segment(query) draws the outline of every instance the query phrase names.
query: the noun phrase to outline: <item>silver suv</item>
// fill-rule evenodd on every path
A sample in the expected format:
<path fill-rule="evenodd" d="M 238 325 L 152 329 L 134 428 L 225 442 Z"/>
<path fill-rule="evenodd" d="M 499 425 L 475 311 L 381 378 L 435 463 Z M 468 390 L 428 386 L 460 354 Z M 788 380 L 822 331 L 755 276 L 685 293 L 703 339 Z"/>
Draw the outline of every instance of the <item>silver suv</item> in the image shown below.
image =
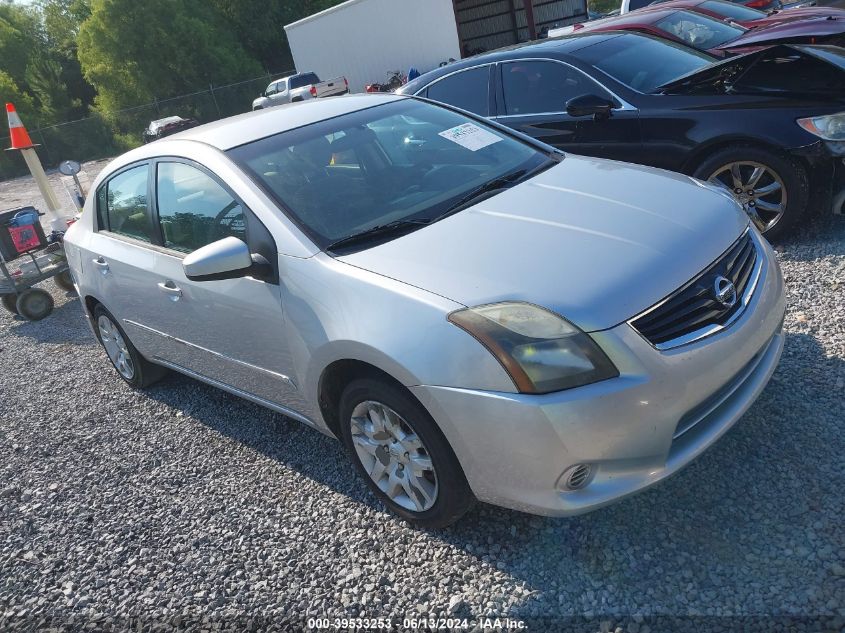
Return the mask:
<path fill-rule="evenodd" d="M 731 427 L 765 387 L 782 351 L 783 282 L 772 251 L 730 196 L 688 177 L 649 168 L 561 153 L 497 124 L 415 98 L 368 95 L 307 102 L 218 121 L 135 150 L 113 161 L 100 175 L 82 216 L 66 235 L 66 248 L 86 316 L 119 375 L 133 387 L 146 387 L 170 368 L 248 399 L 342 439 L 358 470 L 377 496 L 397 514 L 425 526 L 444 526 L 458 519 L 476 499 L 533 513 L 567 515 L 586 512 L 652 485 L 689 463 Z"/>

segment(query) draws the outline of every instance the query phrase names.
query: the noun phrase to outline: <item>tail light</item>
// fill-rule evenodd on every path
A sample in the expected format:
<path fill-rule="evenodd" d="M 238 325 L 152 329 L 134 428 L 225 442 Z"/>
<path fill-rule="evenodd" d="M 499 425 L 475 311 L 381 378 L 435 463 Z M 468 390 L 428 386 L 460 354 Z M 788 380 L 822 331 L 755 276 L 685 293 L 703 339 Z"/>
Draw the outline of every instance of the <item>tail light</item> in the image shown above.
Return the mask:
<path fill-rule="evenodd" d="M 344 79 L 344 83 L 346 88 L 348 88 L 348 81 L 345 76 L 343 79 Z"/>
<path fill-rule="evenodd" d="M 752 8 L 761 8 L 765 7 L 770 4 L 771 0 L 753 0 L 749 2 L 744 5 Z"/>
<path fill-rule="evenodd" d="M 314 97 L 318 96 L 317 95 L 317 91 L 316 86 L 313 86 L 313 84 L 310 88 L 310 94 Z"/>

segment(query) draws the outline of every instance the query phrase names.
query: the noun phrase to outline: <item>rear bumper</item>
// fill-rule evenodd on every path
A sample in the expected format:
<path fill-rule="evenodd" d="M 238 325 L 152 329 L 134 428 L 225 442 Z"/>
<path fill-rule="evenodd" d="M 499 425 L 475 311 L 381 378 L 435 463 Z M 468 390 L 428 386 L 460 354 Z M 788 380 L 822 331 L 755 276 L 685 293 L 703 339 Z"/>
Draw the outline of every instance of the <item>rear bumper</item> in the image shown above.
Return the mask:
<path fill-rule="evenodd" d="M 618 378 L 576 389 L 538 396 L 487 392 L 431 386 L 412 387 L 413 392 L 432 414 L 456 452 L 472 489 L 480 500 L 532 513 L 561 516 L 585 513 L 644 489 L 680 470 L 728 431 L 760 394 L 774 371 L 782 351 L 784 338 L 781 330 L 785 306 L 782 277 L 769 247 L 764 245 L 766 261 L 755 295 L 744 313 L 729 329 L 692 344 L 660 353 L 626 324 L 593 335 L 621 371 Z M 592 465 L 591 483 L 578 490 L 567 491 L 563 483 L 566 472 L 579 463 Z"/>

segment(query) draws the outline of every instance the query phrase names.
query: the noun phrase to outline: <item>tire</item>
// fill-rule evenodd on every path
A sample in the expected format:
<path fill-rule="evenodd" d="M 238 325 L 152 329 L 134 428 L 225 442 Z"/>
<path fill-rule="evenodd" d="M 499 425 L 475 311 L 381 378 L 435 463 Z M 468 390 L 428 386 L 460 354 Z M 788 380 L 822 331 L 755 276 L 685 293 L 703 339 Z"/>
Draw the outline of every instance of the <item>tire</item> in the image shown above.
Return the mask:
<path fill-rule="evenodd" d="M 64 271 L 52 277 L 56 285 L 61 288 L 68 291 L 75 291 L 73 280 L 69 270 Z"/>
<path fill-rule="evenodd" d="M 385 381 L 370 378 L 356 380 L 349 384 L 342 394 L 339 407 L 341 436 L 356 469 L 376 496 L 392 511 L 413 524 L 429 529 L 445 527 L 457 521 L 473 506 L 474 498 L 455 454 L 427 411 L 404 390 Z M 386 416 L 387 424 L 376 424 L 380 416 Z M 379 484 L 370 476 L 371 471 L 377 474 Z M 391 496 L 385 490 L 391 490 L 391 485 L 396 492 Z M 404 446 L 396 440 L 401 436 Z"/>
<path fill-rule="evenodd" d="M 800 162 L 772 151 L 749 145 L 735 145 L 717 151 L 706 158 L 693 173 L 694 177 L 726 186 L 747 210 L 763 233 L 772 242 L 790 235 L 807 212 L 810 194 L 809 179 L 805 168 Z M 745 162 L 739 168 L 740 179 L 738 184 L 728 166 Z M 759 166 L 766 170 L 756 183 L 750 182 Z M 773 188 L 771 193 L 763 195 L 751 188 L 755 185 L 762 190 Z M 770 209 L 774 207 L 780 207 L 780 212 Z M 751 210 L 756 210 L 757 220 Z"/>
<path fill-rule="evenodd" d="M 2 296 L 2 304 L 5 309 L 11 313 L 17 315 L 18 313 L 16 304 L 17 300 L 17 294 L 7 294 Z"/>
<path fill-rule="evenodd" d="M 121 378 L 133 388 L 142 389 L 158 381 L 167 373 L 167 369 L 149 362 L 138 352 L 116 320 L 102 305 L 97 305 L 93 312 L 95 332 L 111 363 Z"/>
<path fill-rule="evenodd" d="M 31 321 L 38 321 L 44 319 L 53 311 L 54 303 L 52 296 L 47 292 L 39 288 L 29 288 L 18 295 L 16 303 L 16 309 L 19 315 Z"/>

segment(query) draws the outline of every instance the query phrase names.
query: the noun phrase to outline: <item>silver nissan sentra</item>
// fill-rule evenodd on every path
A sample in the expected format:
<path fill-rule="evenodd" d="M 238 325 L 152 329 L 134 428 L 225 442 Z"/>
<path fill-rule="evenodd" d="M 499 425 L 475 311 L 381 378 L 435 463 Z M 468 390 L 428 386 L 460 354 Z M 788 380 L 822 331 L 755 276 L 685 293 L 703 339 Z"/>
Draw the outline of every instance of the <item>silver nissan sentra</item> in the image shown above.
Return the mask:
<path fill-rule="evenodd" d="M 700 455 L 734 424 L 765 387 L 783 350 L 784 283 L 771 249 L 728 193 L 685 176 L 644 167 L 562 153 L 494 123 L 416 98 L 367 95 L 306 102 L 226 119 L 138 148 L 114 160 L 97 179 L 82 215 L 64 241 L 85 314 L 118 374 L 133 387 L 145 388 L 170 368 L 268 407 L 342 439 L 357 469 L 376 495 L 394 512 L 425 527 L 442 526 L 459 519 L 475 499 L 532 513 L 568 516 L 592 510 L 657 483 Z"/>

